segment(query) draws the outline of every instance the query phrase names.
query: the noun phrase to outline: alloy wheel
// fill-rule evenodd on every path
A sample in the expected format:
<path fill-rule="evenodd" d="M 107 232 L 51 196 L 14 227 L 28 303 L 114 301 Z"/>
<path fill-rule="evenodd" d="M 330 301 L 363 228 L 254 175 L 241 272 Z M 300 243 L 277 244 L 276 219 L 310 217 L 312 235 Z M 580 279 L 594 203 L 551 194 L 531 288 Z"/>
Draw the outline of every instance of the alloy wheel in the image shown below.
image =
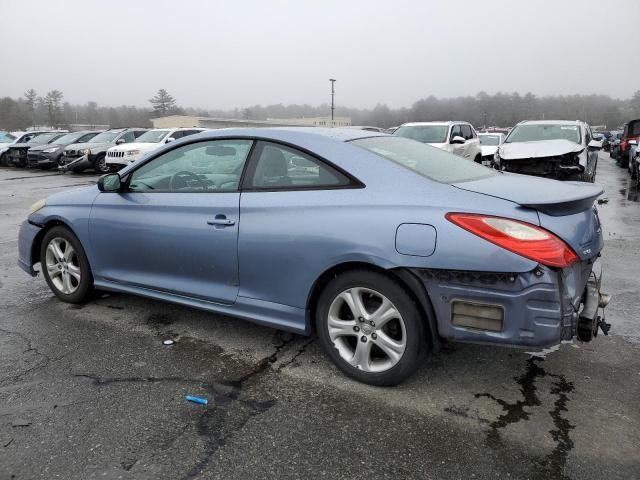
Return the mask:
<path fill-rule="evenodd" d="M 405 323 L 399 311 L 387 297 L 372 289 L 360 287 L 355 287 L 343 291 L 334 298 L 329 309 L 327 326 L 330 339 L 342 359 L 353 367 L 366 372 L 384 372 L 396 365 L 403 357 L 407 344 Z"/>
<path fill-rule="evenodd" d="M 72 294 L 78 289 L 81 279 L 81 270 L 78 255 L 69 241 L 60 237 L 54 237 L 47 246 L 45 257 L 45 267 L 52 284 L 63 294 Z"/>

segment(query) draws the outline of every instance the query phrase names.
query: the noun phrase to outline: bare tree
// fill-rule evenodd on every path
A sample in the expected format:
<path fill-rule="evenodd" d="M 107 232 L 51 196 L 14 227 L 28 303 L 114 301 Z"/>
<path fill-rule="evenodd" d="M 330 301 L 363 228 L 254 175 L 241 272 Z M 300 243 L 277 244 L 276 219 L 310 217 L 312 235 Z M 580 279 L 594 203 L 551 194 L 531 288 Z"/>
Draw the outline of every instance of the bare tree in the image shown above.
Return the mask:
<path fill-rule="evenodd" d="M 60 118 L 60 108 L 63 95 L 62 91 L 54 90 L 48 92 L 43 101 L 44 106 L 47 108 L 48 118 L 49 124 L 52 126 L 56 126 Z"/>

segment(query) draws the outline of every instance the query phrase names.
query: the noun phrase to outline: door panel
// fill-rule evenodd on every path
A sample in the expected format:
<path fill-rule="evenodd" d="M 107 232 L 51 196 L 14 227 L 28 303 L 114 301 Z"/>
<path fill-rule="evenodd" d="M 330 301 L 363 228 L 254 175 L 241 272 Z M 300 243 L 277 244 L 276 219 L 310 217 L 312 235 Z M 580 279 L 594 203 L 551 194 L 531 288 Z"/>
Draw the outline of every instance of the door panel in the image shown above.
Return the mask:
<path fill-rule="evenodd" d="M 90 222 L 90 235 L 95 257 L 95 270 L 98 276 L 108 280 L 131 284 L 223 303 L 234 303 L 238 292 L 237 240 L 239 216 L 239 193 L 153 193 L 132 192 L 128 193 L 103 193 L 98 196 L 92 208 Z M 228 222 L 215 222 L 224 218 Z"/>

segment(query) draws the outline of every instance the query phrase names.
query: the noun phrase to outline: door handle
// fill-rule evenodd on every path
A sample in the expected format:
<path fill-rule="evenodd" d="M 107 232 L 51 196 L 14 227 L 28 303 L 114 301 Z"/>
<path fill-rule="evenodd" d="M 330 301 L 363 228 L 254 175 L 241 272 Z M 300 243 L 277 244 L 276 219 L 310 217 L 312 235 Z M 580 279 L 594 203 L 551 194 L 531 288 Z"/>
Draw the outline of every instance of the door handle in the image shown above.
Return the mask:
<path fill-rule="evenodd" d="M 217 215 L 214 219 L 206 221 L 208 225 L 225 227 L 226 226 L 231 226 L 235 225 L 236 221 L 229 219 L 227 219 L 225 215 Z"/>

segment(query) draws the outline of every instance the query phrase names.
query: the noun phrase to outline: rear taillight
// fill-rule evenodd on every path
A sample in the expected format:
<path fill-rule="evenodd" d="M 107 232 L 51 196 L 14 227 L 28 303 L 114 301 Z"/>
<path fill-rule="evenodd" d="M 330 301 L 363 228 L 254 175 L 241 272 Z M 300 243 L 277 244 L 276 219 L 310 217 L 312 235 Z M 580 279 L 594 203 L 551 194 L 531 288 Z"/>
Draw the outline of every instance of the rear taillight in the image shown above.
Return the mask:
<path fill-rule="evenodd" d="M 579 260 L 577 255 L 566 243 L 549 231 L 528 223 L 500 217 L 463 213 L 449 213 L 445 215 L 449 221 L 478 236 L 507 250 L 550 267 L 564 268 Z"/>

